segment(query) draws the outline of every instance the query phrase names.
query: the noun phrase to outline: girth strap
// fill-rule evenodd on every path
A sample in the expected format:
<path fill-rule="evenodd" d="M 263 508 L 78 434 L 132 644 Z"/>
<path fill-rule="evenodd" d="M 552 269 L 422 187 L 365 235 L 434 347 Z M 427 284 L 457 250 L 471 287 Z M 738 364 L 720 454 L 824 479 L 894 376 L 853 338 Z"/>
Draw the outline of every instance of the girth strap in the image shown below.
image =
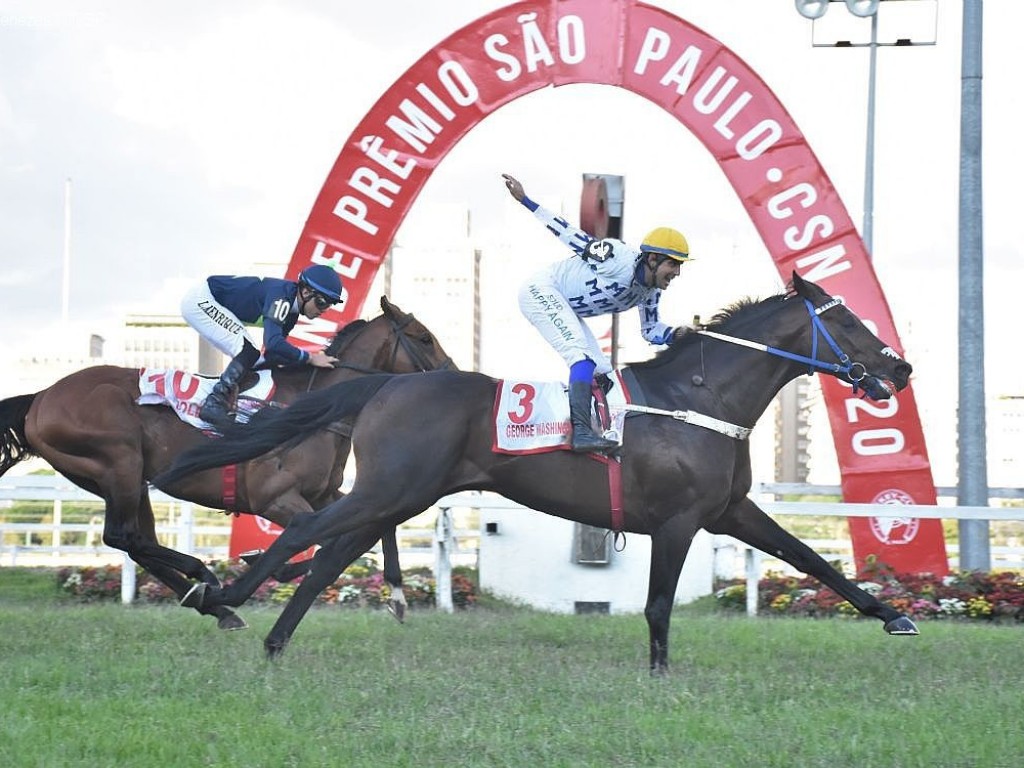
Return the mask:
<path fill-rule="evenodd" d="M 222 499 L 225 510 L 232 512 L 237 511 L 234 509 L 237 501 L 237 476 L 238 464 L 230 464 L 222 467 Z"/>
<path fill-rule="evenodd" d="M 672 411 L 634 404 L 627 404 L 622 407 L 628 411 L 643 413 L 653 415 L 669 416 L 677 420 L 703 427 L 720 433 L 738 440 L 746 440 L 752 432 L 752 428 L 744 427 L 734 424 L 690 410 L 683 411 L 679 410 Z"/>

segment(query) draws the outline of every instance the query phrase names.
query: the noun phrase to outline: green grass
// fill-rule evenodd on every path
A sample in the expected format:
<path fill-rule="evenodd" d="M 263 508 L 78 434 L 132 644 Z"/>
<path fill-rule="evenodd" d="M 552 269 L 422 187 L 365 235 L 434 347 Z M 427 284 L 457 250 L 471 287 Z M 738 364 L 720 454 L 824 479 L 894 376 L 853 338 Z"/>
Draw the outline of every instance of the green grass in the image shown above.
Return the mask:
<path fill-rule="evenodd" d="M 677 609 L 671 636 L 672 672 L 662 680 L 646 674 L 646 625 L 641 616 L 556 616 L 508 607 L 448 615 L 419 610 L 401 626 L 384 613 L 323 607 L 310 613 L 278 663 L 264 661 L 261 642 L 277 615 L 277 608 L 244 608 L 250 631 L 219 633 L 212 620 L 174 607 L 70 604 L 32 583 L 31 573 L 10 578 L 9 568 L 0 571 L 0 766 L 118 766 L 501 766 L 876 767 L 1017 768 L 1024 753 L 1020 724 L 1024 638 L 1019 627 L 935 622 L 924 624 L 918 638 L 890 638 L 875 621 L 756 619 Z"/>
<path fill-rule="evenodd" d="M 47 602 L 63 600 L 55 579 L 55 569 L 16 567 L 0 567 L 0 606 L 16 604 L 29 604 L 37 607 Z"/>

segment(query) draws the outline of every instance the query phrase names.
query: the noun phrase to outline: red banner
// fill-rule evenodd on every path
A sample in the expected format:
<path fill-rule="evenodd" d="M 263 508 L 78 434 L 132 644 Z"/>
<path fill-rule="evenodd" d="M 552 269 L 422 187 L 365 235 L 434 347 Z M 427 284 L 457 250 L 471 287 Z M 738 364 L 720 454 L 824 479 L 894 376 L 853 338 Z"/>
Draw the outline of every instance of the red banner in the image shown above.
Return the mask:
<path fill-rule="evenodd" d="M 233 517 L 229 545 L 229 558 L 236 558 L 241 554 L 256 550 L 266 550 L 273 543 L 283 530 L 281 527 L 258 515 L 239 515 Z M 310 548 L 293 556 L 289 562 L 311 558 L 317 547 Z"/>
<path fill-rule="evenodd" d="M 879 336 L 902 352 L 886 300 L 858 234 L 834 187 L 789 114 L 757 74 L 721 42 L 674 15 L 635 0 L 539 0 L 512 4 L 475 21 L 442 41 L 414 64 L 383 95 L 348 138 L 316 200 L 295 249 L 286 276 L 293 277 L 309 263 L 331 264 L 343 277 L 347 294 L 346 306 L 313 324 L 303 324 L 293 335 L 300 341 L 323 344 L 340 324 L 358 317 L 374 276 L 400 224 L 435 167 L 469 130 L 498 107 L 539 88 L 574 83 L 609 84 L 627 89 L 662 107 L 697 137 L 716 158 L 759 231 L 783 278 L 794 269 L 831 293 L 845 297 L 852 309 L 875 325 Z M 935 504 L 935 491 L 912 389 L 881 405 L 858 400 L 830 377 L 821 377 L 842 475 L 844 499 L 851 502 Z M 873 554 L 900 571 L 948 572 L 940 521 L 894 518 L 849 519 L 857 565 Z"/>

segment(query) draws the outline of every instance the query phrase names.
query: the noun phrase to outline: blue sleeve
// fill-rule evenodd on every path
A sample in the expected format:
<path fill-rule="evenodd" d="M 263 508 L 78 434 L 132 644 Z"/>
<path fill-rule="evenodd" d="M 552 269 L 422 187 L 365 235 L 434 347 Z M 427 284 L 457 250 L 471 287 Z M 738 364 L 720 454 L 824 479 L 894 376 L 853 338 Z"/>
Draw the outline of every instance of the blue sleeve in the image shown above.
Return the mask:
<path fill-rule="evenodd" d="M 293 310 L 294 296 L 283 284 L 279 290 L 268 293 L 263 309 L 263 335 L 264 357 L 270 365 L 294 365 L 306 363 L 309 359 L 309 354 L 288 342 L 286 338 L 298 320 L 298 313 Z"/>
<path fill-rule="evenodd" d="M 576 255 L 580 255 L 584 249 L 594 238 L 586 232 L 571 224 L 563 218 L 544 208 L 524 195 L 522 203 L 527 209 L 532 211 L 535 217 L 544 224 L 546 228 L 562 242 L 571 248 Z"/>
<path fill-rule="evenodd" d="M 641 333 L 643 338 L 652 344 L 668 344 L 671 340 L 674 328 L 660 321 L 659 316 L 659 303 L 661 291 L 656 289 L 642 302 L 637 307 L 640 315 Z"/>

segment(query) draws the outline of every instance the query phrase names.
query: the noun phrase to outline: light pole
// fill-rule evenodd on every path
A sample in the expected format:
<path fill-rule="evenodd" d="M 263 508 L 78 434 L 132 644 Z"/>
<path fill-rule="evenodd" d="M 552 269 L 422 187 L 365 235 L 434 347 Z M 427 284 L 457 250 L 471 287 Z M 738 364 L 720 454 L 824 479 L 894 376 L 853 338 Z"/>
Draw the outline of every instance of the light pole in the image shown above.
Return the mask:
<path fill-rule="evenodd" d="M 982 0 L 964 0 L 961 60 L 961 115 L 959 243 L 959 317 L 958 504 L 965 506 L 987 506 L 989 502 L 985 424 L 983 260 L 981 173 L 982 37 Z M 870 61 L 863 239 L 870 257 L 872 249 L 875 58 L 878 45 L 934 45 L 937 34 L 937 0 L 932 0 L 935 8 L 935 32 L 931 41 L 896 38 L 894 42 L 880 43 L 878 39 L 878 8 L 880 3 L 894 0 L 794 0 L 797 11 L 813 23 L 825 15 L 831 2 L 844 2 L 852 15 L 871 18 Z M 988 520 L 960 520 L 960 569 L 986 571 L 991 568 Z M 857 47 L 849 41 L 832 42 L 828 47 Z M 899 0 L 905 4 L 923 4 L 929 0 Z"/>
<path fill-rule="evenodd" d="M 830 47 L 869 47 L 869 69 L 864 186 L 862 237 L 868 256 L 872 258 L 873 248 L 874 168 L 875 140 L 875 107 L 877 52 L 879 45 L 905 46 L 934 44 L 934 40 L 927 42 L 914 42 L 909 38 L 898 38 L 890 43 L 880 43 L 878 37 L 878 12 L 880 3 L 888 0 L 795 0 L 795 7 L 800 15 L 814 22 L 823 17 L 832 2 L 843 2 L 851 15 L 861 18 L 870 18 L 870 38 L 868 43 L 856 43 L 849 40 L 837 40 L 826 45 Z M 819 47 L 825 46 L 814 42 L 812 36 L 812 45 Z"/>

